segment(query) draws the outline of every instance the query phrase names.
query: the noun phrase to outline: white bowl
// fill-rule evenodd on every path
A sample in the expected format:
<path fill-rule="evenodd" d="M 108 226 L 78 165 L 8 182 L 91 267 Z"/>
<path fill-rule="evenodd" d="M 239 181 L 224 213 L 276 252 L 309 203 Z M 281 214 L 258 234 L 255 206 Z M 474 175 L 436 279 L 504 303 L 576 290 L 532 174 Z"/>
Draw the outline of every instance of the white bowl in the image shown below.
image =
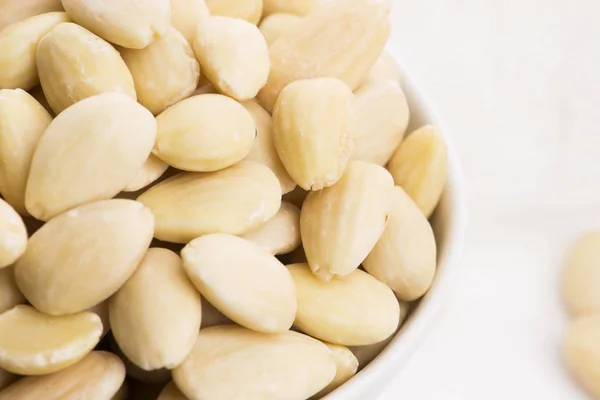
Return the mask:
<path fill-rule="evenodd" d="M 387 347 L 367 366 L 349 381 L 323 399 L 330 400 L 356 400 L 375 399 L 392 379 L 398 375 L 425 336 L 433 327 L 440 310 L 447 301 L 457 275 L 466 227 L 466 204 L 462 172 L 449 132 L 441 122 L 432 106 L 405 68 L 401 68 L 403 79 L 403 86 L 411 111 L 411 121 L 408 132 L 427 124 L 435 125 L 442 133 L 447 143 L 448 151 L 448 173 L 446 187 L 439 204 L 431 220 L 435 232 L 438 249 L 438 267 L 435 279 L 431 288 L 414 309 Z"/>

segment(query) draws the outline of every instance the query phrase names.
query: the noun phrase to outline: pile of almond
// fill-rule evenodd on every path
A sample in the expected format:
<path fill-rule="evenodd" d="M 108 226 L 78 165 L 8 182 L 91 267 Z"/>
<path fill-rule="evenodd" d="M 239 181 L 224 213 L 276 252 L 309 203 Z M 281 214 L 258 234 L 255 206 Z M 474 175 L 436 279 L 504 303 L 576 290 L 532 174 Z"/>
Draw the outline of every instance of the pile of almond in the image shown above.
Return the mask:
<path fill-rule="evenodd" d="M 429 220 L 445 187 L 447 149 L 435 126 L 420 127 L 405 138 L 410 113 L 395 60 L 383 50 L 390 31 L 390 4 L 384 0 L 0 0 L 0 396 L 0 400 L 79 399 L 300 400 L 321 398 L 341 385 L 377 355 L 396 333 L 411 304 L 427 293 L 436 271 L 436 242 Z"/>

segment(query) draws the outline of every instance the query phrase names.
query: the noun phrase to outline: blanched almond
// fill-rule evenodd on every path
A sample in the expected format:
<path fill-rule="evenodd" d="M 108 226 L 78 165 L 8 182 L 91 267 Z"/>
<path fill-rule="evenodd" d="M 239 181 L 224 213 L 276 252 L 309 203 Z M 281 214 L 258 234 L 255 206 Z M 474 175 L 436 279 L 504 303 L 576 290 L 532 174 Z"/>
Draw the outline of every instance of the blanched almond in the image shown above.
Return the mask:
<path fill-rule="evenodd" d="M 129 0 L 107 1 L 69 0 L 61 0 L 66 11 L 75 22 L 108 41 L 127 48 L 141 49 L 151 44 L 154 40 L 165 36 L 170 27 L 171 9 L 169 0 Z"/>
<path fill-rule="evenodd" d="M 185 271 L 180 257 L 170 250 L 158 248 L 150 248 L 146 254 L 140 265 L 131 277 L 109 301 L 109 313 L 113 335 L 126 357 L 144 370 L 155 370 L 161 368 L 172 368 L 181 363 L 191 350 L 195 342 L 201 321 L 201 297 L 188 278 Z"/>
<path fill-rule="evenodd" d="M 64 11 L 60 0 L 0 0 L 0 8 L 2 12 L 0 15 L 0 30 L 9 25 L 37 15 L 58 11 Z"/>
<path fill-rule="evenodd" d="M 591 231 L 586 234 L 577 240 L 568 255 L 564 263 L 561 283 L 562 297 L 569 312 L 572 316 L 579 316 L 600 313 L 600 231 Z"/>
<path fill-rule="evenodd" d="M 32 158 L 38 141 L 41 136 L 52 120 L 52 118 L 44 108 L 28 93 L 20 89 L 11 90 L 5 89 L 0 91 L 0 142 L 0 194 L 22 215 L 27 215 L 25 207 L 25 191 Z"/>
<path fill-rule="evenodd" d="M 240 104 L 228 97 L 216 94 L 206 94 L 191 97 L 182 101 L 166 110 L 156 118 L 158 129 L 156 143 L 154 147 L 153 154 L 175 168 L 190 171 L 206 172 L 218 170 L 231 166 L 244 158 L 251 150 L 256 132 L 254 122 L 251 116 Z"/>
<path fill-rule="evenodd" d="M 276 100 L 280 93 L 287 85 L 296 80 L 323 77 L 341 78 L 353 91 L 361 83 L 381 52 L 388 38 L 390 31 L 389 13 L 390 6 L 387 0 L 338 0 L 318 8 L 300 21 L 291 29 L 285 31 L 270 48 L 270 56 L 271 68 L 268 82 L 258 95 L 259 101 L 267 111 L 272 111 Z"/>
<path fill-rule="evenodd" d="M 40 375 L 55 372 L 65 368 L 75 363 L 85 356 L 98 342 L 102 332 L 102 324 L 100 318 L 95 314 L 88 312 L 57 317 L 42 314 L 29 305 L 19 305 L 0 315 L 0 367 L 17 374 L 26 375 Z"/>
<path fill-rule="evenodd" d="M 600 369 L 599 365 L 600 355 L 600 342 L 598 339 L 600 336 L 600 314 L 593 314 L 580 317 L 573 321 L 569 327 L 563 338 L 562 348 L 563 358 L 567 367 L 573 376 L 587 391 L 594 398 L 600 398 Z"/>
<path fill-rule="evenodd" d="M 316 191 L 332 185 L 340 179 L 355 146 L 356 132 L 355 100 L 352 92 L 341 80 L 330 78 L 317 78 L 319 79 L 301 80 L 293 82 L 284 89 L 278 99 L 273 113 L 274 143 L 280 158 L 287 171 L 297 184 L 306 190 Z"/>
<path fill-rule="evenodd" d="M 291 252 L 299 246 L 301 241 L 300 234 L 300 209 L 291 203 L 282 202 L 281 206 L 276 215 L 257 228 L 249 232 L 245 233 L 242 237 L 256 244 L 268 252 L 275 255 L 285 254 Z"/>
<path fill-rule="evenodd" d="M 241 103 L 251 115 L 254 120 L 256 128 L 256 137 L 252 149 L 245 159 L 258 162 L 263 164 L 270 168 L 275 174 L 281 183 L 282 193 L 287 193 L 293 190 L 296 186 L 296 184 L 289 175 L 282 163 L 277 153 L 273 140 L 273 128 L 271 115 L 264 110 L 254 99 Z"/>
<path fill-rule="evenodd" d="M 72 23 L 61 23 L 40 41 L 37 52 L 37 65 L 39 72 L 39 78 L 46 98 L 56 114 L 61 113 L 64 109 L 81 100 L 105 92 L 115 92 L 122 93 L 136 100 L 134 81 L 125 63 L 117 51 L 108 43 L 84 28 Z"/>
<path fill-rule="evenodd" d="M 40 40 L 57 25 L 69 20 L 65 12 L 53 12 L 32 17 L 10 25 L 0 31 L 0 89 L 11 89 L 20 88 L 28 91 L 39 83 L 38 70 L 36 63 L 36 54 Z M 4 8 L 1 13 L 4 14 Z"/>
<path fill-rule="evenodd" d="M 177 387 L 173 381 L 171 381 L 163 390 L 160 394 L 157 400 L 188 400 L 181 392 Z"/>
<path fill-rule="evenodd" d="M 42 376 L 32 376 L 21 379 L 0 393 L 0 400 L 66 400 L 89 399 L 110 399 L 121 387 L 125 377 L 125 372 L 123 364 L 118 357 L 110 353 L 102 351 L 93 351 L 75 364 L 61 371 Z"/>
<path fill-rule="evenodd" d="M 144 164 L 134 177 L 122 190 L 125 192 L 134 192 L 146 187 L 159 179 L 165 173 L 169 166 L 169 165 L 164 162 L 155 156 L 151 154 L 150 155 Z"/>
<path fill-rule="evenodd" d="M 153 216 L 149 209 L 137 202 L 130 200 L 116 199 L 96 202 L 73 209 L 54 218 L 47 223 L 30 238 L 26 252 L 15 265 L 15 275 L 17 284 L 29 302 L 42 312 L 52 315 L 70 314 L 84 310 L 105 300 L 117 291 L 134 272 L 147 249 L 152 237 L 153 229 Z"/>
<path fill-rule="evenodd" d="M 395 187 L 393 191 L 392 204 L 389 221 L 382 236 L 363 263 L 365 270 L 375 277 L 389 286 L 401 300 L 408 301 L 416 300 L 425 294 L 432 284 L 436 269 L 436 244 L 433 231 L 428 221 L 419 209 L 401 187 Z"/>
<path fill-rule="evenodd" d="M 6 267 L 15 262 L 25 252 L 27 244 L 28 236 L 26 228 L 22 219 L 19 215 L 10 205 L 0 198 L 0 268 Z"/>
<path fill-rule="evenodd" d="M 350 163 L 342 179 L 335 185 L 318 192 L 311 192 L 304 203 L 301 212 L 301 233 L 302 241 L 310 267 L 321 279 L 328 280 L 335 276 L 345 276 L 355 270 L 367 256 L 383 233 L 390 213 L 393 180 L 387 171 L 382 167 L 360 161 L 355 161 Z"/>
<path fill-rule="evenodd" d="M 237 18 L 245 20 L 256 25 L 261 19 L 263 8 L 263 0 L 205 0 L 211 15 Z"/>
<path fill-rule="evenodd" d="M 27 185 L 25 202 L 27 210 L 37 219 L 46 220 L 76 206 L 98 200 L 111 198 L 121 191 L 134 177 L 147 159 L 153 146 L 156 134 L 156 122 L 151 113 L 130 98 L 120 93 L 104 93 L 84 100 L 72 106 L 54 119 L 38 142 L 32 161 Z"/>
<path fill-rule="evenodd" d="M 395 184 L 402 187 L 415 202 L 426 217 L 430 216 L 437 205 L 445 187 L 447 166 L 447 151 L 445 142 L 434 126 L 425 126 L 410 134 L 396 151 L 389 163 L 388 168 L 394 179 Z"/>
<path fill-rule="evenodd" d="M 232 235 L 222 234 L 212 234 L 193 239 L 181 252 L 185 268 L 191 280 L 201 293 L 220 311 L 235 322 L 256 331 L 271 333 L 287 331 L 291 326 L 296 315 L 296 298 L 293 280 L 285 267 L 273 256 L 250 241 Z"/>
<path fill-rule="evenodd" d="M 174 29 L 170 29 L 164 37 L 158 39 L 143 49 L 129 49 L 123 48 L 120 53 L 131 73 L 134 80 L 138 101 L 155 115 L 160 113 L 170 106 L 189 96 L 195 91 L 199 81 L 200 68 L 192 49 L 181 33 Z"/>
<path fill-rule="evenodd" d="M 354 153 L 352 157 L 353 159 L 371 162 L 382 166 L 386 165 L 400 144 L 408 126 L 410 115 L 407 100 L 401 88 L 397 83 L 387 80 L 374 80 L 362 85 L 355 93 L 357 107 L 358 133 L 357 141 Z"/>
<path fill-rule="evenodd" d="M 194 44 L 194 51 L 200 63 L 203 74 L 218 91 L 239 101 L 252 99 L 267 82 L 270 67 L 269 58 L 269 52 L 264 38 L 256 26 L 246 21 L 235 18 L 215 16 L 205 19 L 197 28 Z"/>
<path fill-rule="evenodd" d="M 336 375 L 332 382 L 325 388 L 313 397 L 315 399 L 320 399 L 339 387 L 350 379 L 356 374 L 359 364 L 358 360 L 348 348 L 342 346 L 330 344 L 326 344 L 332 352 L 333 358 L 336 364 Z"/>
<path fill-rule="evenodd" d="M 398 302 L 392 291 L 384 284 L 361 270 L 356 270 L 347 276 L 334 279 L 330 282 L 324 282 L 318 279 L 311 271 L 307 264 L 295 264 L 287 266 L 295 281 L 298 297 L 298 312 L 294 323 L 295 327 L 313 337 L 335 344 L 350 346 L 370 345 L 384 340 L 394 333 L 400 322 L 400 311 Z"/>
<path fill-rule="evenodd" d="M 269 46 L 273 44 L 285 30 L 292 29 L 298 21 L 302 19 L 302 17 L 291 13 L 275 13 L 268 16 L 260 23 L 259 28 Z"/>
<path fill-rule="evenodd" d="M 14 274 L 14 266 L 10 266 L 5 268 L 0 269 L 0 314 L 1 314 L 17 305 L 25 303 L 25 298 L 16 285 Z"/>
<path fill-rule="evenodd" d="M 171 0 L 171 24 L 176 29 L 184 36 L 190 45 L 193 45 L 194 38 L 197 25 L 205 18 L 209 16 L 209 10 L 204 0 Z"/>
<path fill-rule="evenodd" d="M 201 330 L 194 349 L 183 364 L 173 370 L 174 381 L 185 396 L 191 400 L 215 399 L 224 400 L 244 399 L 249 400 L 304 400 L 325 387 L 335 377 L 336 369 L 331 352 L 323 343 L 291 330 L 281 334 L 268 334 L 255 332 L 236 326 L 217 326 Z"/>
<path fill-rule="evenodd" d="M 327 1 L 328 0 L 264 0 L 264 15 L 266 16 L 275 13 L 290 13 L 301 16 L 306 15 L 315 10 L 318 6 Z"/>
<path fill-rule="evenodd" d="M 236 235 L 252 230 L 268 220 L 276 214 L 281 204 L 281 190 L 279 182 L 270 169 L 259 163 L 244 161 L 226 169 L 211 173 L 181 173 L 151 188 L 137 199 L 150 208 L 156 219 L 155 236 L 159 239 L 179 243 L 186 243 L 197 237 L 211 233 L 228 233 Z"/>

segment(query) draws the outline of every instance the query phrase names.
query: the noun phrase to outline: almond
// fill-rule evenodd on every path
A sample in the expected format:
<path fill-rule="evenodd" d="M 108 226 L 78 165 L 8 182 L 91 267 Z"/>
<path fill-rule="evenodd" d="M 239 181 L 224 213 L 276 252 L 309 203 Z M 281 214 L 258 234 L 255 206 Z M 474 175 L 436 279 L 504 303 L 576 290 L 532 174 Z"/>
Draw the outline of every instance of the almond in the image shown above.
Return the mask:
<path fill-rule="evenodd" d="M 191 280 L 201 293 L 220 311 L 235 322 L 256 331 L 271 333 L 286 331 L 292 326 L 296 312 L 296 298 L 294 284 L 289 272 L 275 257 L 251 242 L 233 235 L 221 234 L 209 234 L 193 240 L 181 251 L 185 268 Z"/>
<path fill-rule="evenodd" d="M 356 374 L 359 364 L 358 360 L 348 348 L 342 346 L 330 344 L 326 344 L 331 351 L 336 365 L 336 375 L 332 382 L 325 388 L 313 397 L 315 399 L 320 399 L 339 387 L 350 379 Z"/>
<path fill-rule="evenodd" d="M 373 248 L 383 233 L 390 213 L 393 180 L 387 171 L 382 167 L 360 161 L 350 163 L 345 174 L 337 184 L 318 192 L 311 192 L 304 203 L 301 212 L 301 233 L 302 241 L 310 267 L 321 279 L 328 280 L 335 276 L 346 276 L 357 268 Z"/>
<path fill-rule="evenodd" d="M 98 342 L 102 332 L 102 323 L 98 316 L 90 312 L 86 312 L 64 316 L 48 316 L 27 305 L 18 305 L 0 316 L 0 367 L 17 374 L 26 375 L 40 375 L 47 374 L 61 370 L 75 363 L 85 356 Z"/>
<path fill-rule="evenodd" d="M 169 166 L 168 164 L 151 154 L 141 168 L 134 177 L 122 190 L 125 192 L 135 192 L 146 187 L 156 181 L 165 173 Z"/>
<path fill-rule="evenodd" d="M 210 15 L 231 17 L 245 20 L 255 25 L 257 25 L 261 18 L 263 7 L 263 0 L 206 0 L 206 3 L 210 11 Z"/>
<path fill-rule="evenodd" d="M 218 91 L 239 101 L 247 100 L 254 97 L 267 81 L 270 66 L 269 59 L 269 51 L 264 38 L 256 26 L 246 21 L 236 18 L 215 16 L 205 19 L 197 28 L 194 44 L 194 51 L 200 63 L 204 75 Z"/>
<path fill-rule="evenodd" d="M 201 330 L 194 348 L 184 363 L 173 370 L 174 381 L 185 396 L 191 400 L 211 399 L 228 400 L 240 399 L 253 400 L 303 400 L 313 395 L 331 382 L 337 372 L 331 352 L 325 345 L 314 339 L 291 330 L 280 334 L 269 334 L 254 332 L 238 326 L 218 326 Z"/>
<path fill-rule="evenodd" d="M 318 78 L 320 79 L 301 80 L 293 82 L 284 89 L 278 99 L 273 113 L 274 143 L 280 158 L 287 171 L 297 184 L 306 190 L 316 191 L 332 185 L 340 179 L 354 149 L 356 136 L 355 100 L 351 91 L 342 81 L 331 78 Z"/>
<path fill-rule="evenodd" d="M 5 89 L 0 91 L 0 142 L 0 194 L 22 215 L 27 215 L 25 207 L 25 191 L 32 158 L 39 139 L 52 120 L 48 112 L 28 93 L 20 89 L 11 90 Z"/>
<path fill-rule="evenodd" d="M 257 228 L 249 232 L 245 233 L 242 237 L 256 244 L 268 252 L 275 255 L 285 254 L 290 252 L 297 248 L 301 243 L 300 232 L 300 209 L 291 203 L 282 202 L 281 206 L 276 215 Z"/>
<path fill-rule="evenodd" d="M 398 302 L 392 291 L 383 283 L 361 270 L 356 270 L 347 276 L 334 279 L 330 282 L 324 282 L 318 279 L 311 271 L 307 264 L 292 264 L 287 266 L 295 281 L 298 297 L 298 311 L 294 325 L 299 330 L 313 337 L 335 344 L 347 346 L 357 346 L 375 344 L 388 338 L 394 333 L 400 322 L 400 310 Z"/>
<path fill-rule="evenodd" d="M 64 400 L 87 399 L 110 399 L 122 386 L 125 376 L 124 365 L 118 357 L 110 353 L 102 351 L 93 351 L 75 364 L 61 371 L 42 376 L 29 376 L 21 379 L 0 393 L 0 400 Z"/>
<path fill-rule="evenodd" d="M 20 88 L 28 91 L 39 83 L 36 52 L 41 39 L 56 26 L 69 20 L 65 12 L 53 12 L 45 14 L 34 16 L 10 25 L 0 31 L 0 89 L 11 89 Z M 1 13 L 4 14 L 4 8 Z"/>
<path fill-rule="evenodd" d="M 193 45 L 194 38 L 197 25 L 205 18 L 209 16 L 209 10 L 204 0 L 171 0 L 171 24 L 176 29 L 184 36 L 190 45 Z"/>
<path fill-rule="evenodd" d="M 54 119 L 38 142 L 32 161 L 27 185 L 25 202 L 27 210 L 37 219 L 46 220 L 60 213 L 82 204 L 115 196 L 132 180 L 148 158 L 156 137 L 156 123 L 152 114 L 130 98 L 120 93 L 104 93 L 84 100 L 70 107 Z"/>
<path fill-rule="evenodd" d="M 393 177 L 396 185 L 401 186 L 414 201 L 427 218 L 432 214 L 440 199 L 445 186 L 447 167 L 447 151 L 445 141 L 435 127 L 429 125 L 416 130 L 407 137 L 394 154 L 388 165 L 388 169 Z"/>
<path fill-rule="evenodd" d="M 171 166 L 182 170 L 203 172 L 219 170 L 231 166 L 244 158 L 251 150 L 256 132 L 254 122 L 251 116 L 240 104 L 228 97 L 216 94 L 207 94 L 190 97 L 171 107 L 156 118 L 158 129 L 156 142 L 154 147 L 153 154 Z"/>
<path fill-rule="evenodd" d="M 561 282 L 562 296 L 567 309 L 572 316 L 579 316 L 600 313 L 600 268 L 598 268 L 600 261 L 600 231 L 591 231 L 576 240 L 564 263 Z"/>
<path fill-rule="evenodd" d="M 29 0 L 25 1 L 21 0 L 0 0 L 0 7 L 3 11 L 0 15 L 0 30 L 12 24 L 37 15 L 58 11 L 64 11 L 60 0 Z"/>
<path fill-rule="evenodd" d="M 0 198 L 0 268 L 6 267 L 13 263 L 26 251 L 28 235 L 25 225 L 22 219 L 19 215 L 10 205 Z"/>
<path fill-rule="evenodd" d="M 141 49 L 151 44 L 154 40 L 165 36 L 170 27 L 171 13 L 170 0 L 119 0 L 118 2 L 110 1 L 62 0 L 62 4 L 69 15 L 75 22 L 108 41 L 127 48 Z"/>
<path fill-rule="evenodd" d="M 276 214 L 281 204 L 281 191 L 279 182 L 270 169 L 259 163 L 244 161 L 226 169 L 211 173 L 181 173 L 151 188 L 137 199 L 152 210 L 156 220 L 155 237 L 162 240 L 179 243 L 186 243 L 197 237 L 211 233 L 228 233 L 236 235 L 252 230 L 268 220 Z"/>
<path fill-rule="evenodd" d="M 300 21 L 291 29 L 285 31 L 270 48 L 270 57 L 271 67 L 268 82 L 258 95 L 259 101 L 267 111 L 272 111 L 278 96 L 287 85 L 296 80 L 323 77 L 337 78 L 343 81 L 353 90 L 361 83 L 381 52 L 389 36 L 390 30 L 389 14 L 391 5 L 385 0 L 337 0 L 331 3 L 318 8 Z"/>
<path fill-rule="evenodd" d="M 0 269 L 0 314 L 1 314 L 17 305 L 26 303 L 25 298 L 16 285 L 14 274 L 14 266 L 10 266 L 5 268 Z"/>
<path fill-rule="evenodd" d="M 292 29 L 298 21 L 302 19 L 302 17 L 291 13 L 275 13 L 268 16 L 260 23 L 259 28 L 269 46 L 273 44 L 281 35 L 285 30 Z"/>
<path fill-rule="evenodd" d="M 117 51 L 108 43 L 84 28 L 72 23 L 61 23 L 40 41 L 37 52 L 37 65 L 39 72 L 39 77 L 45 96 L 56 115 L 73 104 L 88 97 L 107 92 L 115 92 L 122 93 L 136 100 L 134 81 L 125 63 Z"/>
<path fill-rule="evenodd" d="M 43 226 L 30 238 L 26 252 L 16 263 L 15 274 L 17 284 L 29 302 L 42 312 L 52 315 L 76 313 L 100 303 L 116 292 L 134 272 L 147 249 L 151 240 L 153 229 L 153 218 L 150 210 L 139 203 L 131 200 L 114 199 L 96 202 L 76 208 L 54 218 Z"/>
<path fill-rule="evenodd" d="M 401 300 L 410 301 L 418 299 L 428 291 L 433 281 L 436 270 L 436 245 L 434 233 L 428 221 L 416 205 L 400 187 L 394 187 L 390 217 L 384 233 L 363 263 L 365 270 L 372 275 L 389 286 Z"/>
<path fill-rule="evenodd" d="M 199 81 L 200 68 L 192 49 L 182 34 L 175 29 L 170 29 L 164 37 L 158 39 L 143 49 L 129 49 L 123 48 L 120 53 L 131 73 L 134 81 L 138 101 L 155 115 L 160 113 L 170 106 L 188 97 L 195 91 Z"/>

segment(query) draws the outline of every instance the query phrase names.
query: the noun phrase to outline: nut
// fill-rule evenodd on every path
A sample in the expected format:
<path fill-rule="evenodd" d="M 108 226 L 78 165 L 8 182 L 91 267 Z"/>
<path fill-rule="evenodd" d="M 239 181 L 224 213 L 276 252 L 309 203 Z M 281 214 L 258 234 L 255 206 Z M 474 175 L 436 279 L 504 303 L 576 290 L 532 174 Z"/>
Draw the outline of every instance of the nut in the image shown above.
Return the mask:
<path fill-rule="evenodd" d="M 153 154 L 171 166 L 182 170 L 203 172 L 219 170 L 231 166 L 244 158 L 251 150 L 255 136 L 255 126 L 252 117 L 239 103 L 225 96 L 216 94 L 207 94 L 190 97 L 171 107 L 156 118 L 158 129 L 156 142 L 154 147 Z"/>
<path fill-rule="evenodd" d="M 155 115 L 160 113 L 170 106 L 188 97 L 195 91 L 199 81 L 200 68 L 192 49 L 181 33 L 171 28 L 165 36 L 155 41 L 143 49 L 121 49 L 120 53 L 131 73 L 134 81 L 138 101 Z"/>
<path fill-rule="evenodd" d="M 50 220 L 31 237 L 24 255 L 15 263 L 15 275 L 17 284 L 29 302 L 39 310 L 50 315 L 58 315 L 75 313 L 89 308 L 105 300 L 117 291 L 134 272 L 149 246 L 153 230 L 153 217 L 149 209 L 132 200 L 114 199 L 92 203 L 73 209 Z"/>
<path fill-rule="evenodd" d="M 256 137 L 252 149 L 245 159 L 251 161 L 255 161 L 263 164 L 270 168 L 275 174 L 281 183 L 282 193 L 287 193 L 292 191 L 296 186 L 296 184 L 289 175 L 282 163 L 277 153 L 273 140 L 272 116 L 264 110 L 254 99 L 241 103 L 251 115 L 254 120 L 256 128 Z"/>
<path fill-rule="evenodd" d="M 291 13 L 275 13 L 268 16 L 260 23 L 259 28 L 269 46 L 273 44 L 285 30 L 292 29 L 298 21 L 302 19 L 302 17 Z"/>
<path fill-rule="evenodd" d="M 26 228 L 22 219 L 19 215 L 10 205 L 0 198 L 0 268 L 6 267 L 15 262 L 26 250 L 28 236 Z"/>
<path fill-rule="evenodd" d="M 170 250 L 151 247 L 135 272 L 129 279 L 109 301 L 109 310 L 112 332 L 120 348 L 129 359 L 142 369 L 151 370 L 162 368 L 172 368 L 180 364 L 191 350 L 195 342 L 201 321 L 201 300 L 199 294 L 187 277 L 180 257 Z"/>
<path fill-rule="evenodd" d="M 27 186 L 25 200 L 27 210 L 36 218 L 45 221 L 60 213 L 82 204 L 115 196 L 132 180 L 148 158 L 156 137 L 156 123 L 152 114 L 130 98 L 120 93 L 104 93 L 86 99 L 70 107 L 54 119 L 38 142 L 32 161 Z"/>
<path fill-rule="evenodd" d="M 146 187 L 156 181 L 165 173 L 169 166 L 158 158 L 151 154 L 141 168 L 134 177 L 122 190 L 125 192 L 134 192 Z"/>
<path fill-rule="evenodd" d="M 600 397 L 600 371 L 598 368 L 598 361 L 600 358 L 600 343 L 597 338 L 600 337 L 600 314 L 593 314 L 577 318 L 569 327 L 563 338 L 562 351 L 564 360 L 573 377 L 595 398 Z"/>
<path fill-rule="evenodd" d="M 11 90 L 5 89 L 0 91 L 0 134 L 0 188 L 0 192 L 5 199 L 10 204 L 22 215 L 27 215 L 25 207 L 25 192 L 32 159 L 38 140 L 53 119 L 48 113 L 31 95 L 20 89 Z"/>
<path fill-rule="evenodd" d="M 25 375 L 40 375 L 47 374 L 61 370 L 74 364 L 86 355 L 98 343 L 102 330 L 102 324 L 100 318 L 95 314 L 88 312 L 64 316 L 48 316 L 27 305 L 18 305 L 0 316 L 0 367 L 16 374 Z"/>
<path fill-rule="evenodd" d="M 333 358 L 336 364 L 336 369 L 337 371 L 335 377 L 331 383 L 312 398 L 316 399 L 320 399 L 339 387 L 350 379 L 356 374 L 359 364 L 358 360 L 354 354 L 346 347 L 332 344 L 326 344 L 332 352 Z"/>
<path fill-rule="evenodd" d="M 395 184 L 402 187 L 415 202 L 427 218 L 431 215 L 438 203 L 445 187 L 447 164 L 447 151 L 445 142 L 435 127 L 428 125 L 417 130 L 408 136 L 396 151 L 389 163 L 388 168 L 394 179 Z"/>
<path fill-rule="evenodd" d="M 331 382 L 337 372 L 331 352 L 325 345 L 314 339 L 291 330 L 280 334 L 268 334 L 255 332 L 236 326 L 217 326 L 201 330 L 194 348 L 184 363 L 173 370 L 174 381 L 185 396 L 191 400 L 209 399 L 232 400 L 241 398 L 303 400 L 313 395 Z"/>
<path fill-rule="evenodd" d="M 381 282 L 361 270 L 357 270 L 346 276 L 335 279 L 330 282 L 324 282 L 318 279 L 311 271 L 307 264 L 291 264 L 288 268 L 294 279 L 298 296 L 298 309 L 294 326 L 312 337 L 332 343 L 347 346 L 361 346 L 374 344 L 389 338 L 396 330 L 400 321 L 400 311 L 398 302 L 391 289 Z"/>
<path fill-rule="evenodd" d="M 17 305 L 25 303 L 25 298 L 16 285 L 14 274 L 14 266 L 10 266 L 0 269 L 0 314 L 1 314 Z M 0 382 L 2 382 L 1 378 Z"/>
<path fill-rule="evenodd" d="M 310 267 L 321 279 L 328 280 L 335 276 L 344 276 L 353 272 L 367 256 L 383 233 L 386 225 L 391 207 L 391 195 L 394 181 L 384 168 L 360 161 L 355 161 L 350 163 L 342 179 L 335 185 L 318 192 L 311 192 L 305 201 L 301 211 L 301 233 L 302 241 Z"/>
<path fill-rule="evenodd" d="M 239 101 L 252 99 L 265 84 L 269 75 L 269 51 L 264 38 L 256 26 L 246 21 L 235 18 L 218 16 L 206 18 L 198 25 L 193 48 L 202 68 L 202 73 L 218 91 Z"/>
<path fill-rule="evenodd" d="M 342 81 L 331 78 L 316 79 L 295 81 L 286 87 L 278 98 L 273 114 L 273 134 L 275 146 L 282 162 L 289 174 L 299 186 L 306 190 L 316 191 L 334 184 L 341 178 L 351 154 L 354 150 L 356 135 L 355 101 L 352 92 Z"/>
<path fill-rule="evenodd" d="M 109 399 L 117 393 L 125 378 L 125 370 L 122 362 L 118 357 L 110 353 L 102 351 L 93 351 L 75 364 L 61 371 L 42 376 L 30 376 L 21 379 L 0 393 L 0 400 L 36 400 L 40 399 L 49 400 L 84 399 Z"/>
<path fill-rule="evenodd" d="M 181 173 L 151 188 L 137 199 L 150 208 L 155 218 L 155 237 L 162 240 L 178 243 L 186 243 L 197 237 L 211 233 L 228 233 L 236 235 L 252 230 L 268 220 L 276 214 L 281 205 L 281 191 L 279 182 L 270 169 L 259 163 L 244 161 L 226 169 L 211 173 Z"/>
<path fill-rule="evenodd" d="M 390 32 L 389 14 L 391 5 L 385 0 L 339 0 L 318 8 L 300 21 L 291 29 L 285 31 L 269 49 L 271 66 L 268 82 L 258 95 L 259 101 L 267 111 L 272 111 L 276 100 L 280 93 L 287 85 L 296 80 L 323 77 L 337 78 L 343 81 L 353 90 L 361 83 L 383 49 Z"/>
<path fill-rule="evenodd" d="M 105 40 L 124 47 L 138 49 L 144 48 L 157 39 L 165 36 L 170 27 L 171 9 L 169 0 L 120 0 L 116 2 L 77 0 L 62 0 L 63 6 L 73 21 L 101 37 Z"/>
<path fill-rule="evenodd" d="M 183 35 L 191 46 L 193 45 L 194 38 L 197 25 L 205 18 L 209 16 L 209 10 L 204 0 L 171 0 L 171 25 Z"/>
<path fill-rule="evenodd" d="M 173 381 L 170 382 L 170 383 L 166 385 L 164 389 L 161 392 L 157 400 L 188 400 L 181 392 L 177 387 Z"/>
<path fill-rule="evenodd" d="M 116 50 L 108 43 L 84 28 L 72 23 L 62 23 L 57 26 L 40 41 L 37 52 L 37 65 L 39 72 L 39 77 L 46 99 L 57 115 L 73 104 L 88 97 L 107 92 L 115 92 L 122 93 L 136 100 L 134 81 L 125 63 Z"/>
<path fill-rule="evenodd" d="M 261 18 L 263 9 L 263 0 L 206 0 L 206 3 L 210 11 L 210 15 L 231 17 L 245 20 L 255 25 L 257 25 Z"/>
<path fill-rule="evenodd" d="M 0 31 L 0 89 L 13 89 L 20 88 L 28 91 L 39 83 L 38 70 L 36 63 L 36 53 L 40 40 L 57 25 L 69 20 L 65 12 L 53 12 L 32 17 L 10 25 Z"/>
<path fill-rule="evenodd" d="M 572 316 L 582 316 L 588 314 L 595 314 L 600 313 L 600 270 L 598 266 L 600 262 L 600 232 L 596 231 L 592 231 L 587 233 L 576 241 L 565 261 L 563 269 L 561 287 L 562 285 L 562 296 L 568 310 Z"/>
<path fill-rule="evenodd" d="M 410 301 L 418 299 L 428 291 L 434 279 L 436 268 L 436 244 L 433 231 L 428 221 L 416 205 L 400 187 L 394 187 L 390 217 L 384 233 L 362 264 L 366 271 L 376 278 L 389 286 L 401 300 Z"/>
<path fill-rule="evenodd" d="M 30 0 L 26 1 L 20 0 L 0 0 L 0 7 L 3 11 L 0 15 L 0 30 L 12 24 L 37 15 L 58 11 L 64 11 L 60 0 Z"/>
<path fill-rule="evenodd" d="M 296 297 L 294 283 L 287 269 L 273 256 L 250 241 L 232 235 L 222 234 L 209 234 L 193 240 L 181 250 L 184 266 L 191 280 L 205 298 L 220 311 L 235 322 L 255 331 L 270 333 L 284 332 L 290 328 L 296 315 Z"/>
<path fill-rule="evenodd" d="M 387 80 L 374 80 L 363 84 L 355 93 L 357 108 L 358 129 L 357 142 L 352 158 L 377 164 L 382 166 L 386 165 L 400 144 L 408 126 L 410 115 L 407 100 L 401 88 L 397 83 Z"/>
<path fill-rule="evenodd" d="M 300 209 L 291 203 L 286 202 L 282 202 L 281 206 L 276 215 L 257 228 L 249 232 L 245 233 L 242 237 L 256 244 L 271 254 L 277 255 L 289 253 L 298 247 L 301 243 L 300 232 Z"/>

